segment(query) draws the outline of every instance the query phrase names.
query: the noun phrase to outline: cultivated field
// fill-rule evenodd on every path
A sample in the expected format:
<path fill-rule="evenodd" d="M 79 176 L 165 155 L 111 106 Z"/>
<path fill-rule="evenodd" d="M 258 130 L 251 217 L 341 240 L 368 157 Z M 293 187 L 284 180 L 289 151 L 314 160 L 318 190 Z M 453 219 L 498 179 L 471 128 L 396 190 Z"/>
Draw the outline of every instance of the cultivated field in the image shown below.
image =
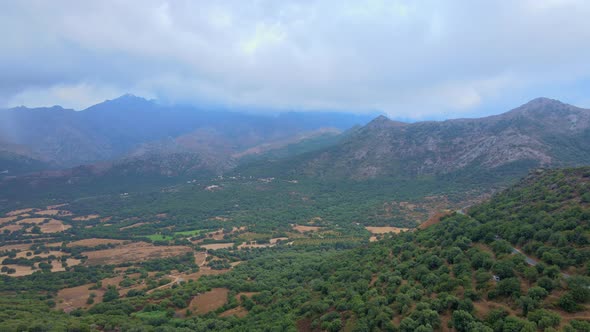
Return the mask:
<path fill-rule="evenodd" d="M 53 219 L 48 222 L 40 225 L 41 232 L 46 233 L 51 233 L 62 232 L 70 228 L 71 228 L 71 226 L 63 223 L 64 222 L 54 219 Z"/>
<path fill-rule="evenodd" d="M 93 238 L 89 238 L 91 239 L 85 239 L 72 242 L 68 244 L 67 243 L 67 247 L 83 246 L 86 247 L 94 247 L 100 245 L 114 244 L 116 245 L 121 244 L 126 242 L 125 240 L 109 239 Z"/>
<path fill-rule="evenodd" d="M 86 221 L 95 219 L 100 218 L 100 215 L 94 214 L 90 214 L 92 215 L 81 216 L 75 217 L 71 220 L 78 221 Z"/>
<path fill-rule="evenodd" d="M 397 234 L 403 231 L 408 231 L 409 229 L 410 228 L 390 227 L 391 226 L 382 227 L 366 226 L 365 229 L 366 229 L 373 234 L 382 234 L 393 233 Z"/>
<path fill-rule="evenodd" d="M 17 216 L 13 216 L 11 217 L 6 217 L 0 218 L 0 224 L 2 224 L 10 222 L 17 219 L 19 217 Z"/>
<path fill-rule="evenodd" d="M 6 213 L 6 216 L 15 216 L 24 214 L 35 210 L 37 209 L 31 208 L 28 208 L 24 209 L 16 210 Z"/>
<path fill-rule="evenodd" d="M 211 250 L 224 249 L 233 247 L 234 243 L 214 243 L 216 244 L 211 244 L 201 245 L 201 247 L 207 249 L 207 250 Z"/>
<path fill-rule="evenodd" d="M 210 291 L 194 296 L 189 305 L 189 309 L 193 312 L 200 315 L 213 311 L 224 305 L 227 301 L 229 290 L 225 288 L 214 288 Z"/>
<path fill-rule="evenodd" d="M 191 247 L 183 246 L 156 246 L 143 242 L 137 242 L 119 246 L 118 248 L 84 252 L 83 254 L 88 257 L 87 263 L 88 265 L 111 264 L 115 265 L 127 262 L 135 262 L 153 259 L 177 256 L 192 251 Z"/>
<path fill-rule="evenodd" d="M 314 226 L 295 225 L 294 225 L 293 224 L 292 228 L 297 231 L 301 233 L 308 232 L 316 232 L 323 228 L 322 227 Z"/>
<path fill-rule="evenodd" d="M 36 211 L 35 213 L 36 215 L 49 216 L 70 216 L 73 214 L 69 211 L 63 210 L 50 209 L 46 209 L 48 210 Z"/>

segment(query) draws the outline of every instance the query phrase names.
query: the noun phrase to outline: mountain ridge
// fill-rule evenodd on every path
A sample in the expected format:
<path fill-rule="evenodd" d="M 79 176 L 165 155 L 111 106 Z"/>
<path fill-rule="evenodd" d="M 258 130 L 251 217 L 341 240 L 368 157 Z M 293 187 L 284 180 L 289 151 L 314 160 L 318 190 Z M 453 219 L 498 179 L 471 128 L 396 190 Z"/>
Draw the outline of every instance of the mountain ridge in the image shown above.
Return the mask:
<path fill-rule="evenodd" d="M 297 174 L 318 177 L 346 177 L 360 180 L 381 177 L 442 175 L 468 168 L 478 168 L 488 171 L 519 162 L 530 162 L 536 166 L 571 166 L 590 162 L 590 148 L 584 144 L 590 137 L 590 111 L 547 98 L 537 98 L 505 113 L 481 118 L 406 123 L 394 121 L 382 116 L 373 120 L 337 145 L 309 154 L 303 159 L 286 161 L 276 165 L 276 169 L 283 169 L 290 175 Z"/>

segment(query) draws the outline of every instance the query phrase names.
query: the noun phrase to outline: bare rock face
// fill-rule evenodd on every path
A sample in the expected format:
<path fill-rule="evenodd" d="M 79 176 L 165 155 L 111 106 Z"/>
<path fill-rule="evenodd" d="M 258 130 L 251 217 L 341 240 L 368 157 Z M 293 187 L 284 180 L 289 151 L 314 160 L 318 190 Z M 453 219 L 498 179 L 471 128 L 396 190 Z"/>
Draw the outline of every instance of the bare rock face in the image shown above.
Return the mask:
<path fill-rule="evenodd" d="M 358 179 L 374 178 L 381 176 L 415 176 L 445 174 L 468 169 L 493 170 L 520 162 L 538 166 L 566 166 L 590 163 L 590 110 L 583 109 L 546 98 L 538 98 L 504 114 L 476 119 L 460 119 L 435 122 L 404 123 L 392 121 L 383 116 L 378 117 L 337 146 L 326 150 L 299 164 L 306 174 L 321 175 L 330 174 Z"/>

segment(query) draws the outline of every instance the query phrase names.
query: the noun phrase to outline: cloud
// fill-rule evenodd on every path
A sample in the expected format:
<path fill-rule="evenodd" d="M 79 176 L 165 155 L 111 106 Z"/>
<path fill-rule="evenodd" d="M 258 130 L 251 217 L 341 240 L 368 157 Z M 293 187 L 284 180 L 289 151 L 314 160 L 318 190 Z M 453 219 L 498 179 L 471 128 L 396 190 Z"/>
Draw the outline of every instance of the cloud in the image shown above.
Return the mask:
<path fill-rule="evenodd" d="M 290 109 L 334 109 L 360 112 L 380 110 L 393 116 L 409 118 L 434 118 L 482 113 L 484 106 L 514 104 L 539 96 L 541 92 L 558 91 L 552 97 L 575 103 L 584 101 L 559 86 L 573 86 L 590 78 L 590 19 L 590 2 L 578 0 L 459 1 L 454 2 L 394 0 L 328 1 L 301 0 L 240 2 L 236 1 L 70 1 L 24 1 L 0 3 L 0 36 L 4 51 L 0 55 L 0 106 L 53 104 L 81 108 L 104 98 L 110 98 L 128 92 L 173 102 L 213 102 L 241 106 Z"/>

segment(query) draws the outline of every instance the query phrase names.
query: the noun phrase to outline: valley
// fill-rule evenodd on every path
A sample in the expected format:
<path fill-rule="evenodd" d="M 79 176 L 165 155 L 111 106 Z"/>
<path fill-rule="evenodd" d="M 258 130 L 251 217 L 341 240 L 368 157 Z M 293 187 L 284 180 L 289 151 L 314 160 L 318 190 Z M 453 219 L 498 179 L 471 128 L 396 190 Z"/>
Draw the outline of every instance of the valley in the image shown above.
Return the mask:
<path fill-rule="evenodd" d="M 577 160 L 557 154 L 548 159 L 531 160 L 528 152 L 502 165 L 482 163 L 451 168 L 413 170 L 390 158 L 399 152 L 388 151 L 374 159 L 366 147 L 396 141 L 400 125 L 380 117 L 364 127 L 352 129 L 339 138 L 321 136 L 276 146 L 249 156 L 222 174 L 206 171 L 169 173 L 160 167 L 182 161 L 181 171 L 194 160 L 168 154 L 116 162 L 105 168 L 97 164 L 62 170 L 7 177 L 0 181 L 0 291 L 5 295 L 0 301 L 0 309 L 7 313 L 0 321 L 0 329 L 15 330 L 26 321 L 28 326 L 50 326 L 54 329 L 172 331 L 245 330 L 275 328 L 304 331 L 427 331 L 500 331 L 514 326 L 518 331 L 554 328 L 569 331 L 583 331 L 589 326 L 588 265 L 589 168 L 549 169 L 585 161 L 584 146 L 577 145 Z M 541 100 L 512 111 L 512 117 L 538 104 L 557 108 L 556 112 L 588 112 Z M 392 165 L 386 172 L 360 173 L 355 160 L 382 170 Z M 363 155 L 347 164 L 329 158 L 348 154 Z M 497 158 L 493 149 L 482 151 L 489 160 Z M 415 162 L 425 164 L 420 151 L 415 152 Z M 432 126 L 436 124 L 412 124 L 407 127 Z M 489 119 L 482 119 L 480 126 L 488 126 Z"/>

